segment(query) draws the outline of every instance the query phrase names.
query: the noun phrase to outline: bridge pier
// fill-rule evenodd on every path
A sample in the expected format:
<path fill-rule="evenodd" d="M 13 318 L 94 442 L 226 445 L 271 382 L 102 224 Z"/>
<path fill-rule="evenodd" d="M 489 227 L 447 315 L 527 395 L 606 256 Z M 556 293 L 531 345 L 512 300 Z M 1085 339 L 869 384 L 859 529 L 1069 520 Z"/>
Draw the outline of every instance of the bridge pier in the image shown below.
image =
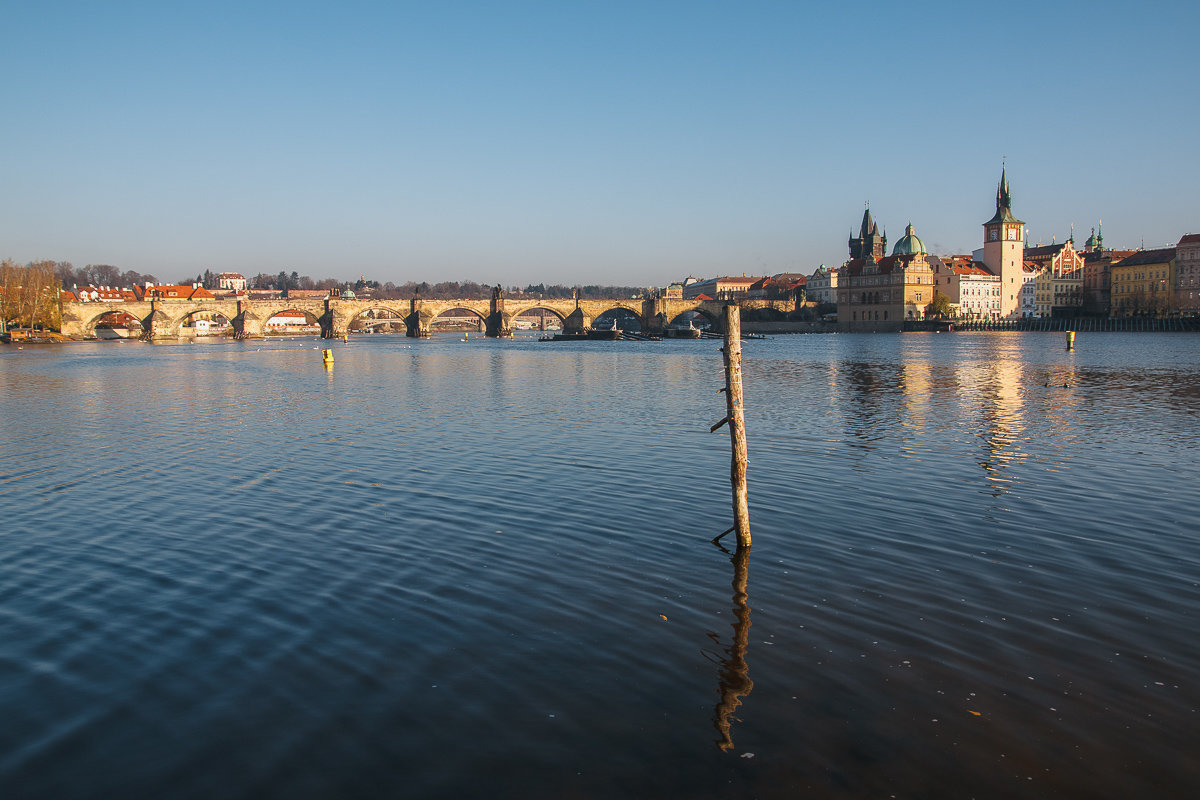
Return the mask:
<path fill-rule="evenodd" d="M 403 319 L 406 327 L 406 336 L 413 338 L 430 338 L 432 331 L 432 318 L 426 313 L 415 311 Z"/>
<path fill-rule="evenodd" d="M 251 312 L 249 302 L 238 299 L 237 304 L 237 313 L 230 321 L 235 339 L 263 338 L 263 321 Z"/>
<path fill-rule="evenodd" d="M 566 317 L 563 322 L 563 334 L 580 334 L 585 332 L 590 329 L 595 318 L 585 313 L 582 308 L 577 306 L 575 310 Z"/>
<path fill-rule="evenodd" d="M 513 335 L 513 331 L 511 323 L 511 318 L 501 313 L 493 313 L 485 322 L 485 335 L 492 338 L 509 337 Z"/>
<path fill-rule="evenodd" d="M 424 302 L 415 296 L 410 302 L 410 312 L 403 320 L 406 327 L 406 336 L 412 338 L 427 338 L 431 336 L 432 316 L 424 310 Z"/>
<path fill-rule="evenodd" d="M 499 285 L 493 288 L 488 318 L 486 320 L 485 335 L 492 338 L 513 336 L 511 320 L 504 312 L 504 301 L 501 288 Z"/>
<path fill-rule="evenodd" d="M 331 305 L 331 300 L 327 297 L 324 301 L 324 312 L 317 320 L 321 330 L 321 338 L 326 340 L 339 338 L 339 333 L 336 328 L 334 311 Z"/>
<path fill-rule="evenodd" d="M 151 341 L 157 338 L 173 337 L 178 335 L 178 329 L 172 329 L 169 318 L 159 306 L 159 300 L 155 299 L 150 302 L 150 312 L 145 319 L 141 320 L 143 328 L 143 332 L 140 338 L 145 341 Z"/>
<path fill-rule="evenodd" d="M 662 335 L 670 320 L 667 314 L 667 302 L 665 298 L 653 297 L 643 301 L 642 312 L 640 320 L 642 334 L 649 335 Z"/>

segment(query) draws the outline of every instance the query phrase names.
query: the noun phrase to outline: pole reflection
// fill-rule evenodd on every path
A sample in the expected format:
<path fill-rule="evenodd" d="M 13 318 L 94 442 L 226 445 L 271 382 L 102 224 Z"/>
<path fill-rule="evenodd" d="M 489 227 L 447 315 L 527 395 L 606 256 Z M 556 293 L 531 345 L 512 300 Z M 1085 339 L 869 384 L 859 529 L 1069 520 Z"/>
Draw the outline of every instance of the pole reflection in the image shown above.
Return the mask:
<path fill-rule="evenodd" d="M 747 590 L 750 547 L 738 547 L 731 559 L 734 569 L 732 602 L 734 615 L 732 643 L 722 648 L 723 656 L 717 656 L 720 699 L 714 709 L 713 724 L 719 734 L 716 744 L 722 751 L 729 751 L 735 747 L 732 737 L 732 724 L 737 719 L 733 714 L 753 688 L 746 659 L 749 630 L 751 626 Z M 719 636 L 715 633 L 708 633 L 715 643 L 720 644 Z"/>

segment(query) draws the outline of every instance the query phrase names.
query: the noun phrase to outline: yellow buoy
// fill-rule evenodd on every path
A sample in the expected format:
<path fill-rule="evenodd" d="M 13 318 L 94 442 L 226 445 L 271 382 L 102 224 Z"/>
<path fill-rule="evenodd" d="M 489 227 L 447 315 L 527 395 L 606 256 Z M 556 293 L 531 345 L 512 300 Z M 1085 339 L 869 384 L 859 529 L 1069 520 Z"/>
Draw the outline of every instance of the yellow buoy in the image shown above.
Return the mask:
<path fill-rule="evenodd" d="M 323 361 L 327 364 L 331 364 L 334 360 L 333 355 L 333 351 L 330 349 L 323 349 L 322 352 Z"/>
<path fill-rule="evenodd" d="M 1066 331 L 1066 340 L 1067 350 L 1073 350 L 1074 343 L 1075 339 L 1075 331 Z"/>

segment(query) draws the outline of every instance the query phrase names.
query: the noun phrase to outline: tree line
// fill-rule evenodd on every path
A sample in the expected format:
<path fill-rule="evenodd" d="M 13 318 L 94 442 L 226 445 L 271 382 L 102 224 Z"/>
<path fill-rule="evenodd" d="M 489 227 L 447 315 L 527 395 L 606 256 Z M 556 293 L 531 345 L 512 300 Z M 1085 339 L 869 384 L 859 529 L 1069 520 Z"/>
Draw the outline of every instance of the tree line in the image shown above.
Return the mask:
<path fill-rule="evenodd" d="M 380 299 L 408 299 L 414 296 L 429 299 L 470 299 L 481 300 L 490 298 L 494 287 L 471 281 L 446 281 L 433 283 L 410 281 L 398 284 L 390 281 L 385 283 L 363 278 L 351 283 L 333 278 L 317 280 L 294 271 L 290 273 L 281 271 L 275 275 L 260 273 L 246 279 L 249 289 L 281 291 L 295 290 L 351 290 L 357 293 L 367 293 L 372 297 Z M 577 291 L 580 299 L 618 299 L 640 296 L 648 290 L 639 287 L 592 285 L 572 286 L 539 283 L 522 288 L 514 286 L 503 289 L 507 295 L 531 295 L 545 299 L 571 299 Z M 210 289 L 217 288 L 217 275 L 209 271 L 196 276 L 195 281 Z"/>
<path fill-rule="evenodd" d="M 59 295 L 61 284 L 55 272 L 55 262 L 40 261 L 21 266 L 6 258 L 0 265 L 0 322 L 3 329 L 17 327 L 61 329 L 61 317 Z"/>
<path fill-rule="evenodd" d="M 158 279 L 153 275 L 140 273 L 132 270 L 124 271 L 115 266 L 104 264 L 92 265 L 76 268 L 69 262 L 38 262 L 52 264 L 54 274 L 64 288 L 90 286 L 96 287 L 105 286 L 116 288 L 128 288 L 149 282 L 157 283 Z"/>

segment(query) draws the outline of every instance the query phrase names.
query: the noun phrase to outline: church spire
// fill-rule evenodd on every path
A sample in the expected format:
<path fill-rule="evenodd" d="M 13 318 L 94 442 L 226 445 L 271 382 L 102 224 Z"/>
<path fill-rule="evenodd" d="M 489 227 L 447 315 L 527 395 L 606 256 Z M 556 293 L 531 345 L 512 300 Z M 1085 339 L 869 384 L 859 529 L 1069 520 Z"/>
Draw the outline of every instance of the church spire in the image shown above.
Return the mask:
<path fill-rule="evenodd" d="M 997 211 L 1004 210 L 1008 210 L 1011 214 L 1011 197 L 1010 190 L 1006 175 L 1006 168 L 1002 167 L 1002 177 L 997 192 Z"/>
<path fill-rule="evenodd" d="M 996 192 L 996 212 L 994 216 L 986 225 L 1004 222 L 1022 224 L 1020 220 L 1016 219 L 1011 210 L 1011 195 L 1006 173 L 1006 168 L 1002 168 L 1002 176 Z"/>

